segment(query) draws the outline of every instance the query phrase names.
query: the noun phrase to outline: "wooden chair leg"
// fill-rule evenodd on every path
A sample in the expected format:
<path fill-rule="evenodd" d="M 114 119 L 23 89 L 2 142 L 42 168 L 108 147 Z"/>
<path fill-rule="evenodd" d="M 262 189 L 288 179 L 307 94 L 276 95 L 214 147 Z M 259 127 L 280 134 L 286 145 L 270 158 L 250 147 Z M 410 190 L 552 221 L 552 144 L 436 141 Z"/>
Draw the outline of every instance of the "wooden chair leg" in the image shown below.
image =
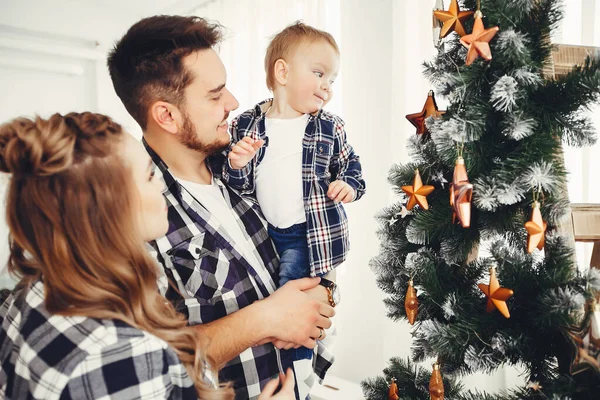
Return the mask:
<path fill-rule="evenodd" d="M 591 258 L 590 265 L 591 267 L 600 268 L 600 241 L 595 241 L 594 244 Z"/>

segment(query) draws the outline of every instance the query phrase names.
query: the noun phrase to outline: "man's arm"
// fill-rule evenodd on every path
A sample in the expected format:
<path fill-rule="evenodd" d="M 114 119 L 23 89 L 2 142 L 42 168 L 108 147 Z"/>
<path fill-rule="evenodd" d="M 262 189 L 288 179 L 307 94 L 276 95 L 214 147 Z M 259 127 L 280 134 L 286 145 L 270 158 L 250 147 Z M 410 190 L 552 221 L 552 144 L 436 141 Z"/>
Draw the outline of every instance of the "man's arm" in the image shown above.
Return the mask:
<path fill-rule="evenodd" d="M 319 289 L 319 278 L 305 278 L 289 282 L 267 298 L 259 301 L 232 314 L 209 323 L 197 325 L 197 329 L 209 339 L 207 354 L 219 368 L 248 348 L 258 343 L 274 340 L 297 344 L 313 349 L 316 343 L 315 338 L 319 336 L 322 328 L 327 329 L 332 325 L 330 319 L 335 313 L 334 309 L 328 305 L 309 296 L 306 291 Z"/>

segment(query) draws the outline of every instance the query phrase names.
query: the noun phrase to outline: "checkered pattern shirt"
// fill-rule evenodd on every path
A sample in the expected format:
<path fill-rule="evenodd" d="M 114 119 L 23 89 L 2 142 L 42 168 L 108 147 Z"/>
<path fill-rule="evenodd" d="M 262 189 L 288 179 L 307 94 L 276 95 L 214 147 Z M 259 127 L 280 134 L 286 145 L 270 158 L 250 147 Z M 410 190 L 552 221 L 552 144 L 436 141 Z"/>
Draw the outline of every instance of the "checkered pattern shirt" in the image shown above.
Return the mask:
<path fill-rule="evenodd" d="M 80 316 L 70 317 L 50 314 L 44 306 L 44 285 L 38 280 L 29 290 L 16 290 L 0 307 L 0 318 L 2 325 L 0 331 L 0 398 L 17 400 L 28 399 L 145 399 L 196 399 L 197 395 L 192 382 L 173 349 L 163 340 L 119 321 L 94 319 Z"/>
<path fill-rule="evenodd" d="M 254 254 L 262 265 L 256 268 L 249 263 L 216 218 L 185 189 L 169 171 L 168 167 L 144 140 L 147 150 L 156 166 L 155 178 L 163 179 L 166 189 L 164 193 L 168 207 L 169 228 L 167 235 L 150 243 L 151 251 L 163 268 L 167 279 L 159 279 L 159 285 L 168 299 L 172 301 L 177 310 L 185 314 L 191 325 L 206 323 L 222 318 L 272 294 L 277 288 L 279 265 L 278 256 L 266 229 L 267 224 L 256 202 L 242 196 L 234 190 L 224 185 L 218 176 L 225 158 L 220 155 L 207 160 L 225 200 L 243 231 Z M 255 399 L 266 384 L 279 373 L 277 353 L 273 345 L 269 343 L 247 349 L 224 366 L 219 374 L 219 382 L 232 382 L 238 399 Z M 313 360 L 314 371 L 321 380 L 333 361 L 330 353 L 317 353 Z M 292 359 L 287 359 L 282 351 L 282 365 L 284 369 L 293 368 Z"/>
<path fill-rule="evenodd" d="M 303 140 L 302 159 L 302 174 L 303 196 L 307 227 L 307 237 L 311 270 L 311 276 L 322 276 L 336 267 L 345 260 L 349 249 L 348 221 L 342 203 L 337 203 L 328 198 L 327 191 L 330 183 L 336 180 L 341 180 L 349 184 L 355 191 L 355 200 L 359 199 L 365 192 L 366 187 L 359 158 L 347 142 L 343 121 L 338 117 L 321 109 L 316 113 L 309 116 Z M 265 127 L 265 115 L 272 103 L 272 98 L 261 103 L 235 118 L 231 125 L 232 145 L 246 136 L 255 140 L 264 139 L 266 144 L 258 150 L 253 160 L 245 168 L 238 170 L 232 169 L 227 161 L 223 167 L 223 178 L 227 183 L 245 194 L 255 195 L 255 172 L 268 148 L 268 139 Z"/>

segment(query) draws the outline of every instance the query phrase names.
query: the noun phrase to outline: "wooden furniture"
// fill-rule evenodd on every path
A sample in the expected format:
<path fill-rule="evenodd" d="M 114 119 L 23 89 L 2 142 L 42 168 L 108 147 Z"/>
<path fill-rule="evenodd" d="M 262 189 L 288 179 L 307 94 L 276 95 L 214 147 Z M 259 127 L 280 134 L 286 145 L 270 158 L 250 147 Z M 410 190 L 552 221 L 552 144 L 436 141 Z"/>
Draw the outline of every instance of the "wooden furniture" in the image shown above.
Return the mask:
<path fill-rule="evenodd" d="M 590 264 L 591 267 L 600 268 L 600 204 L 591 204 L 571 203 L 571 218 L 569 222 L 573 236 L 575 242 L 589 242 L 594 243 Z"/>
<path fill-rule="evenodd" d="M 548 78 L 552 77 L 555 78 L 566 75 L 577 65 L 583 65 L 587 56 L 600 56 L 600 47 L 559 44 L 555 44 L 552 52 L 552 56 L 548 63 L 545 66 L 543 72 L 544 76 Z"/>

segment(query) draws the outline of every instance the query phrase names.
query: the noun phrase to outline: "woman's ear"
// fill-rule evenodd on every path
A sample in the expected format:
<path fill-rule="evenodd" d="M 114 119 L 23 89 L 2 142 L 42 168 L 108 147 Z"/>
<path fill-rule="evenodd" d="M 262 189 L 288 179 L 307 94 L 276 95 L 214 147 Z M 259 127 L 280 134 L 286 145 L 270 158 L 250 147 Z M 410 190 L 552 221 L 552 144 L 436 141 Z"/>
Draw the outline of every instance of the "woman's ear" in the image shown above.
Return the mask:
<path fill-rule="evenodd" d="M 279 59 L 275 62 L 274 67 L 274 72 L 275 78 L 279 85 L 284 86 L 286 85 L 288 77 L 289 71 L 289 67 L 285 60 L 281 59 Z"/>
<path fill-rule="evenodd" d="M 149 113 L 149 119 L 156 125 L 157 125 L 164 130 L 172 134 L 177 134 L 180 118 L 180 112 L 176 107 L 169 103 L 162 101 L 157 101 L 150 106 Z"/>

